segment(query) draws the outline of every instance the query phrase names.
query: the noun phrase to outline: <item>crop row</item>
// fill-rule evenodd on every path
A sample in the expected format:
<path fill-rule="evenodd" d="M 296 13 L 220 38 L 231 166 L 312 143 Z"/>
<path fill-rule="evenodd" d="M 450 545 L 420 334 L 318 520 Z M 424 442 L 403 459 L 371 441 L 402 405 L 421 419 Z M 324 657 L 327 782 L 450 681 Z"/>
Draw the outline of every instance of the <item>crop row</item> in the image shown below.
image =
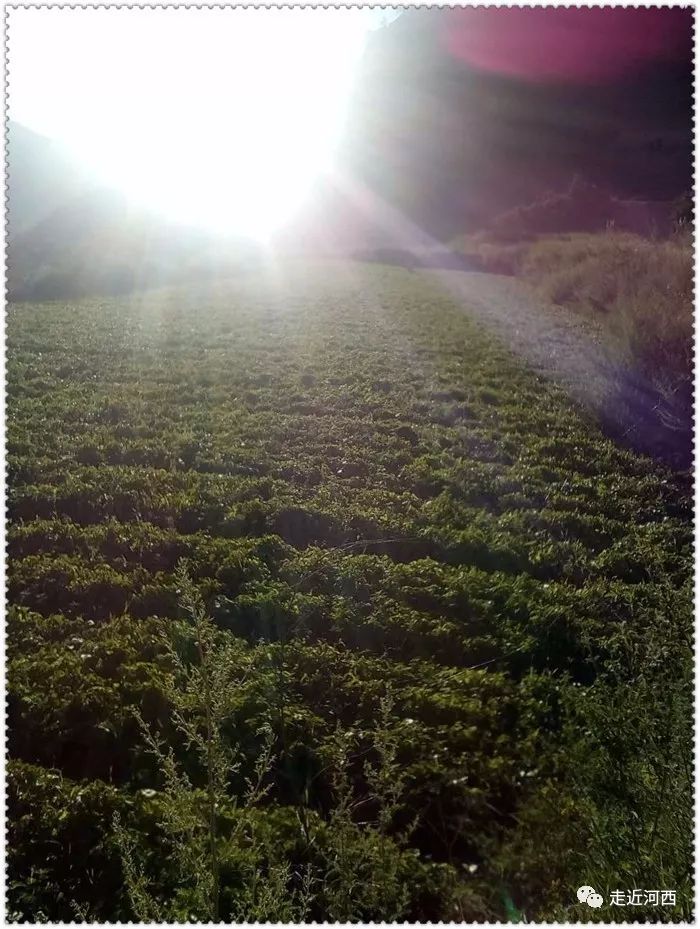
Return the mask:
<path fill-rule="evenodd" d="M 394 828 L 415 824 L 408 852 L 417 895 L 410 912 L 416 919 L 446 920 L 444 876 L 463 889 L 467 915 L 502 914 L 501 881 L 531 915 L 573 881 L 565 858 L 580 866 L 599 830 L 617 860 L 665 862 L 670 828 L 687 813 L 685 716 L 692 628 L 692 506 L 689 479 L 616 446 L 558 389 L 527 369 L 466 315 L 437 284 L 399 270 L 324 267 L 188 290 L 166 290 L 124 299 L 11 308 L 8 321 L 8 682 L 10 749 L 10 898 L 19 912 L 71 920 L 70 899 L 89 903 L 103 920 L 128 915 L 110 837 L 111 813 L 118 808 L 146 834 L 158 817 L 161 783 L 135 714 L 157 729 L 189 772 L 194 759 L 173 725 L 173 664 L 165 640 L 190 650 L 176 572 L 182 558 L 231 652 L 231 674 L 240 684 L 226 734 L 245 756 L 230 785 L 232 805 L 256 762 L 265 725 L 275 734 L 275 763 L 259 822 L 301 867 L 298 815 L 326 818 L 333 802 L 326 761 L 338 725 L 358 743 L 348 774 L 357 797 L 365 796 L 364 763 L 382 697 L 391 691 L 405 787 Z M 654 836 L 633 834 L 632 810 L 658 827 Z M 678 819 L 656 817 L 660 797 Z M 673 772 L 661 768 L 666 756 L 678 759 Z"/>

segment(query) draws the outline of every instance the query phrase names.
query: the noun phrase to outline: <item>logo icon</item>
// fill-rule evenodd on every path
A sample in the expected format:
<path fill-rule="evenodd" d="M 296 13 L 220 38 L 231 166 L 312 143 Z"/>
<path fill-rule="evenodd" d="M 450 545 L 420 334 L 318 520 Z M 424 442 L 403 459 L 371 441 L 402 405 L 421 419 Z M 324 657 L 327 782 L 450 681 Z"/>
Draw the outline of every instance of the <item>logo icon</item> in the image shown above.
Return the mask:
<path fill-rule="evenodd" d="M 603 901 L 603 897 L 595 891 L 593 887 L 587 885 L 583 885 L 577 889 L 577 898 L 581 903 L 586 902 L 591 908 L 598 908 L 602 906 Z"/>

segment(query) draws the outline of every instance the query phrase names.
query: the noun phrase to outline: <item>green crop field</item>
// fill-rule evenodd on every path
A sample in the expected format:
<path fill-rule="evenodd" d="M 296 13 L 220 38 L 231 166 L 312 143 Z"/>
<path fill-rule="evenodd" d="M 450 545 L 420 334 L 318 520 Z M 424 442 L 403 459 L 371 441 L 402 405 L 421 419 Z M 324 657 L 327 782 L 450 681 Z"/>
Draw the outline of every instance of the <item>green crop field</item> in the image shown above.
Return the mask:
<path fill-rule="evenodd" d="M 578 885 L 592 885 L 601 893 L 639 888 L 676 890 L 676 907 L 635 907 L 635 918 L 687 920 L 692 910 L 692 533 L 690 480 L 616 445 L 558 388 L 535 374 L 476 323 L 428 276 L 383 266 L 289 264 L 211 287 L 156 291 L 122 299 L 10 306 L 8 317 L 8 472 L 9 906 L 15 919 L 133 919 L 115 813 L 152 897 L 183 918 L 199 915 L 168 849 L 189 839 L 162 828 L 169 791 L 138 716 L 186 771 L 195 801 L 205 776 L 174 719 L 173 696 L 183 684 L 167 636 L 187 628 L 178 563 L 183 563 L 216 625 L 234 689 L 224 730 L 239 759 L 227 778 L 228 802 L 217 807 L 222 917 L 292 918 L 291 902 L 304 898 L 303 919 L 628 919 L 629 908 L 590 909 L 575 898 Z M 252 802 L 245 785 L 258 769 L 264 785 Z M 245 887 L 248 910 L 236 909 L 252 866 L 261 883 Z"/>

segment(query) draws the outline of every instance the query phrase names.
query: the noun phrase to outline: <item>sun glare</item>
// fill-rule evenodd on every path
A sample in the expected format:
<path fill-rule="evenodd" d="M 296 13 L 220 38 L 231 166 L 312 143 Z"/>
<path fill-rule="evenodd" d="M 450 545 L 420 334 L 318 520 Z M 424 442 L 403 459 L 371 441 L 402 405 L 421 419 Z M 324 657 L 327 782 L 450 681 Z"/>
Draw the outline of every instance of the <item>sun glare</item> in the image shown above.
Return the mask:
<path fill-rule="evenodd" d="M 124 190 L 134 202 L 177 220 L 227 232 L 265 238 L 290 215 L 317 174 L 329 164 L 341 131 L 354 71 L 368 28 L 368 12 L 357 9 L 65 9 L 14 9 L 10 21 L 11 118 L 62 142 L 107 182 Z"/>

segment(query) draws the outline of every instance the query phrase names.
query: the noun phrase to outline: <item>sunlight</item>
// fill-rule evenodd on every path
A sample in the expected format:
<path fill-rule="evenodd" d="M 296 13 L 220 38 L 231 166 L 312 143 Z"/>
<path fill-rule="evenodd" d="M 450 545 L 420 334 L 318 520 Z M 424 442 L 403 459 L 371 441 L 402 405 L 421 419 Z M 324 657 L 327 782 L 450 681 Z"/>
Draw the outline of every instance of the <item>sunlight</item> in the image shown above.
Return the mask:
<path fill-rule="evenodd" d="M 62 9 L 14 10 L 10 23 L 13 43 L 11 117 L 73 149 L 98 177 L 122 189 L 136 204 L 162 212 L 174 220 L 264 239 L 291 214 L 316 175 L 330 164 L 341 130 L 356 64 L 371 22 L 367 10 L 351 9 L 137 9 Z"/>

